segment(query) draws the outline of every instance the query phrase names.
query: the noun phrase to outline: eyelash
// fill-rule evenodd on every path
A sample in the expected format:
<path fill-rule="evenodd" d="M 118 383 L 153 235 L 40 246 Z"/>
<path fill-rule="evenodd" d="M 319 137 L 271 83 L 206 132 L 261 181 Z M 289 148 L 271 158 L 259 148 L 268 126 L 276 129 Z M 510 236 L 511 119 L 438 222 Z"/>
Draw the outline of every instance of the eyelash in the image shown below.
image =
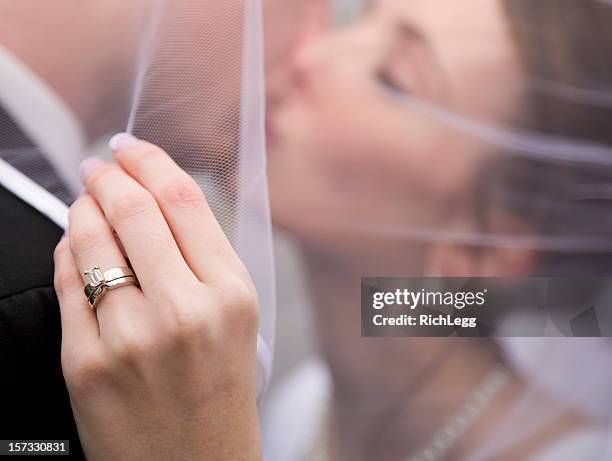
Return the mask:
<path fill-rule="evenodd" d="M 406 95 L 410 93 L 407 91 L 394 81 L 390 74 L 384 68 L 380 68 L 377 72 L 376 78 L 379 83 L 388 91 L 395 95 Z"/>

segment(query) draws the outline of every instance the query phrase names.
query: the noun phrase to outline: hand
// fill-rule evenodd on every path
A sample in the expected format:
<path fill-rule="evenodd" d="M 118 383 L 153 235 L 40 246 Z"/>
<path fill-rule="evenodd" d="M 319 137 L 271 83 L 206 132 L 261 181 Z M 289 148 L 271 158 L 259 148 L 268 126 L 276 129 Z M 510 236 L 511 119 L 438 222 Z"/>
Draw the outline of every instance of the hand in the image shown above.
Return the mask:
<path fill-rule="evenodd" d="M 119 166 L 96 160 L 89 161 L 82 175 L 87 194 L 78 199 L 70 209 L 69 235 L 58 244 L 55 254 L 55 284 L 61 307 L 62 329 L 62 365 L 83 448 L 89 460 L 260 460 L 261 456 L 256 400 L 256 341 L 258 325 L 258 303 L 253 283 L 214 217 L 198 185 L 159 148 L 145 142 L 134 140 L 115 153 Z M 98 265 L 103 271 L 128 265 L 112 229 L 116 232 L 141 286 L 125 286 L 105 293 L 93 312 L 83 292 L 83 271 Z"/>

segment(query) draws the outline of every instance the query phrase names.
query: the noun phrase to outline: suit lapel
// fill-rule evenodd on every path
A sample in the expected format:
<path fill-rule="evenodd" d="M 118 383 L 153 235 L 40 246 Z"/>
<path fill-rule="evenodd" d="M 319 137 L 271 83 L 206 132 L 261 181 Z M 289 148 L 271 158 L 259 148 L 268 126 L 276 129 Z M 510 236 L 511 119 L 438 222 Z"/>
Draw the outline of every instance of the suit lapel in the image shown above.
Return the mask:
<path fill-rule="evenodd" d="M 71 203 L 73 196 L 42 152 L 29 138 L 5 110 L 0 105 L 0 158 L 33 180 L 39 185 L 66 204 Z"/>

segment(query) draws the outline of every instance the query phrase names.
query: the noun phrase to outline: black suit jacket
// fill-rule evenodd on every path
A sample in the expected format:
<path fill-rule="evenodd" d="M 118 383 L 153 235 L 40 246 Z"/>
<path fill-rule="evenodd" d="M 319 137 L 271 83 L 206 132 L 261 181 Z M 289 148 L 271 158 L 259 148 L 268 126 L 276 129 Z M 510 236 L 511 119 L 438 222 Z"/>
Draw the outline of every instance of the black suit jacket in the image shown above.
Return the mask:
<path fill-rule="evenodd" d="M 57 225 L 4 188 L 0 186 L 0 439 L 68 439 L 70 443 L 70 459 L 84 459 L 80 446 L 60 363 L 61 328 L 59 307 L 53 286 L 53 251 L 63 232 Z M 28 146 L 29 140 L 0 107 L 0 149 Z"/>

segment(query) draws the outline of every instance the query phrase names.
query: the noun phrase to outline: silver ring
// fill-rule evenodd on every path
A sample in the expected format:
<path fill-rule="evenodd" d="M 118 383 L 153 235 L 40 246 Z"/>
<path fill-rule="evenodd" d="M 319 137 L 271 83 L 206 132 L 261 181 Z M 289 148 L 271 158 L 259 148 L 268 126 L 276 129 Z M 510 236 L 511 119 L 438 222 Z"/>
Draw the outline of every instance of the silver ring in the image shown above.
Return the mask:
<path fill-rule="evenodd" d="M 113 268 L 108 270 L 104 272 L 104 279 L 107 283 L 120 278 L 131 277 L 136 278 L 136 277 L 132 269 L 128 267 L 119 267 Z"/>
<path fill-rule="evenodd" d="M 139 285 L 137 278 L 132 269 L 128 267 L 119 267 L 110 269 L 103 273 L 97 265 L 92 268 L 84 271 L 84 276 L 86 283 L 84 291 L 92 310 L 95 310 L 97 304 L 105 293 L 106 289 L 113 290 L 128 285 Z"/>
<path fill-rule="evenodd" d="M 122 277 L 109 281 L 105 282 L 105 287 L 110 290 L 116 289 L 126 285 L 132 285 L 139 286 L 137 279 L 134 277 Z"/>

